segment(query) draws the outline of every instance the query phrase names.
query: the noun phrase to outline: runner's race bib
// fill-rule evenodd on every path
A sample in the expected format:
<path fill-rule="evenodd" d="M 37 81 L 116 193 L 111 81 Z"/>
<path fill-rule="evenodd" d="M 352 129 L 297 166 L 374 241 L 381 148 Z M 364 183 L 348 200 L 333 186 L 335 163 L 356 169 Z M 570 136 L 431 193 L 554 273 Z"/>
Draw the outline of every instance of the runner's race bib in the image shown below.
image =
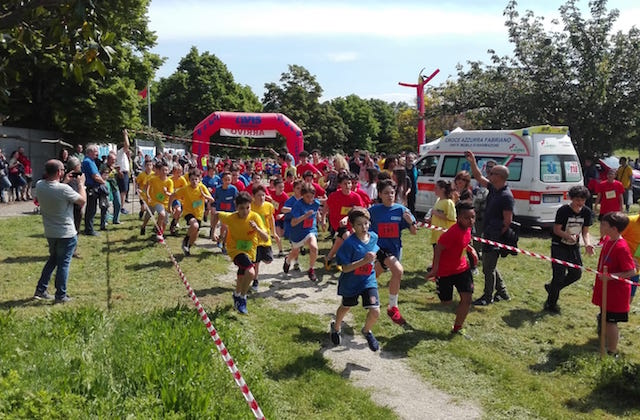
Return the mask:
<path fill-rule="evenodd" d="M 344 216 L 348 215 L 348 214 L 351 209 L 351 207 L 341 207 L 341 215 Z"/>
<path fill-rule="evenodd" d="M 378 233 L 380 238 L 399 238 L 399 227 L 397 223 L 378 223 Z"/>
<path fill-rule="evenodd" d="M 237 240 L 236 242 L 236 246 L 238 250 L 247 252 L 252 250 L 253 245 L 253 241 L 245 240 Z"/>
<path fill-rule="evenodd" d="M 312 228 L 313 226 L 314 218 L 313 216 L 305 219 L 304 218 L 303 224 L 303 228 Z"/>
<path fill-rule="evenodd" d="M 159 193 L 155 195 L 157 200 L 162 202 L 163 200 L 164 202 L 165 196 L 163 193 Z"/>
<path fill-rule="evenodd" d="M 614 199 L 616 196 L 616 192 L 614 190 L 610 190 L 605 192 L 605 198 L 610 199 Z"/>
<path fill-rule="evenodd" d="M 201 200 L 195 200 L 197 201 L 193 201 L 192 206 L 195 209 L 201 207 L 203 205 L 203 201 Z"/>
<path fill-rule="evenodd" d="M 220 203 L 220 209 L 223 211 L 230 211 L 231 209 L 231 203 L 226 203 L 222 202 L 224 203 Z"/>
<path fill-rule="evenodd" d="M 366 264 L 357 268 L 358 269 L 354 270 L 354 274 L 359 275 L 367 276 L 371 274 L 373 269 L 373 264 L 369 263 L 371 264 Z"/>

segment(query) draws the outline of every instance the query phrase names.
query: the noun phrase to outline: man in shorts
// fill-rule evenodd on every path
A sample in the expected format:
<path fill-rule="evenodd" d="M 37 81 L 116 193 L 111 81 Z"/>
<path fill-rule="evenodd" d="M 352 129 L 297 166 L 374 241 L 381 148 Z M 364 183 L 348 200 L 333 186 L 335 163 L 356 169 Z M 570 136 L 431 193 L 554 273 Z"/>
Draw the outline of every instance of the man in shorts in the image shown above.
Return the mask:
<path fill-rule="evenodd" d="M 436 245 L 431 269 L 427 274 L 427 278 L 435 277 L 438 297 L 443 304 L 451 303 L 453 296 L 453 286 L 457 289 L 460 296 L 460 301 L 456 309 L 456 315 L 451 334 L 457 334 L 466 335 L 463 326 L 471 305 L 474 287 L 472 274 L 469 263 L 466 257 L 466 251 L 471 250 L 475 253 L 474 247 L 470 246 L 471 240 L 471 229 L 475 222 L 475 211 L 473 205 L 467 202 L 459 202 L 456 207 L 457 219 L 456 223 L 440 236 Z"/>

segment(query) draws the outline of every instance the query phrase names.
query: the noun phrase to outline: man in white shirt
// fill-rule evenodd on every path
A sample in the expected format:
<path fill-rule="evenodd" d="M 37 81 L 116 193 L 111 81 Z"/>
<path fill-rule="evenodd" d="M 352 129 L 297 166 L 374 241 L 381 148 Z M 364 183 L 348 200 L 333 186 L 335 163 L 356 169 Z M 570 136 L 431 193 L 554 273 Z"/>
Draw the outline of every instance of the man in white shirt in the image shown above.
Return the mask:
<path fill-rule="evenodd" d="M 130 163 L 129 156 L 130 154 L 128 132 L 124 128 L 123 133 L 124 142 L 122 148 L 117 150 L 116 159 L 116 167 L 118 170 L 118 185 L 122 206 L 120 211 L 124 214 L 129 214 L 124 205 L 130 201 L 127 198 L 130 176 Z"/>

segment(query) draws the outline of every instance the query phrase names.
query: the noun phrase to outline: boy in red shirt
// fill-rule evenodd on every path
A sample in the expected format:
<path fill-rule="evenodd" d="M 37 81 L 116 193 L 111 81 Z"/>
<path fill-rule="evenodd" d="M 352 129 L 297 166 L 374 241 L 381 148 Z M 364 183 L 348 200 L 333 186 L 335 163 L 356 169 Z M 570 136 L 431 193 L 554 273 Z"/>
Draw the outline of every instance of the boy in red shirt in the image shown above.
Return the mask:
<path fill-rule="evenodd" d="M 277 233 L 276 240 L 279 251 L 277 257 L 280 258 L 285 256 L 284 251 L 283 253 L 282 237 L 284 237 L 284 215 L 282 212 L 286 202 L 289 198 L 288 194 L 284 192 L 284 183 L 281 178 L 276 178 L 274 182 L 275 192 L 271 195 L 270 200 L 274 208 L 274 213 L 276 232 Z"/>
<path fill-rule="evenodd" d="M 347 216 L 352 208 L 356 206 L 363 207 L 363 201 L 357 193 L 351 191 L 351 182 L 349 173 L 340 173 L 337 178 L 339 189 L 331 194 L 327 200 L 326 204 L 328 208 L 329 222 L 330 226 L 335 234 L 334 244 L 325 258 L 325 269 L 329 270 L 333 264 L 333 260 L 337 251 L 345 240 L 349 237 L 350 231 L 350 226 L 348 226 Z"/>
<path fill-rule="evenodd" d="M 635 264 L 630 250 L 625 239 L 621 237 L 621 232 L 629 225 L 629 218 L 623 213 L 619 211 L 605 214 L 602 218 L 600 227 L 601 235 L 605 238 L 598 264 L 598 271 L 602 273 L 606 270 L 609 275 L 613 275 L 623 278 L 629 278 L 635 275 Z M 609 354 L 616 355 L 619 337 L 618 322 L 628 322 L 628 313 L 630 309 L 630 303 L 631 285 L 627 282 L 611 279 L 607 274 L 607 292 L 606 331 L 606 346 Z M 592 296 L 592 303 L 601 307 L 601 313 L 598 317 L 598 330 L 600 330 L 602 318 L 602 276 L 597 274 Z"/>
<path fill-rule="evenodd" d="M 304 150 L 299 153 L 299 163 L 296 171 L 299 176 L 303 176 L 307 171 L 311 172 L 314 179 L 315 180 L 322 176 L 322 172 L 312 164 L 307 161 L 309 154 Z"/>
<path fill-rule="evenodd" d="M 598 218 L 600 221 L 604 215 L 610 212 L 622 211 L 624 199 L 624 188 L 621 182 L 615 179 L 616 172 L 612 169 L 607 174 L 607 180 L 601 182 L 598 186 L 598 193 L 594 209 L 600 203 L 600 210 Z"/>
<path fill-rule="evenodd" d="M 475 255 L 475 250 L 470 246 L 471 238 L 471 228 L 475 222 L 475 212 L 472 204 L 460 201 L 456 207 L 457 217 L 456 223 L 440 236 L 435 247 L 432 268 L 427 274 L 427 278 L 435 277 L 438 296 L 443 304 L 447 304 L 452 301 L 454 285 L 460 296 L 460 301 L 457 307 L 455 321 L 451 333 L 465 335 L 463 324 L 469 312 L 474 288 L 472 273 L 466 255 L 466 250 L 471 250 Z"/>

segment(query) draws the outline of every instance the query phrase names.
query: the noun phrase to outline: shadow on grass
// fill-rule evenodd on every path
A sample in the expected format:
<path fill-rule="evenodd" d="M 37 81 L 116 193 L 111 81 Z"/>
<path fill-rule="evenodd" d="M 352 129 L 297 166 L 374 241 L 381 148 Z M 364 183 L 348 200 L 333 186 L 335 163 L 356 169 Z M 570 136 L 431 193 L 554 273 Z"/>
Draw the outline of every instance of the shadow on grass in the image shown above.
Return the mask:
<path fill-rule="evenodd" d="M 124 267 L 128 270 L 134 270 L 134 271 L 151 269 L 164 268 L 172 268 L 174 263 L 170 260 L 164 260 L 162 261 L 152 261 L 145 263 L 141 263 L 131 264 Z"/>
<path fill-rule="evenodd" d="M 8 264 L 16 264 L 42 262 L 46 262 L 50 256 L 44 255 L 33 256 L 29 255 L 30 256 L 8 257 L 0 261 L 0 262 Z"/>
<path fill-rule="evenodd" d="M 502 317 L 503 320 L 509 327 L 517 329 L 522 327 L 525 323 L 529 325 L 532 325 L 546 317 L 553 316 L 550 312 L 542 311 L 537 312 L 532 310 L 523 308 L 517 309 L 512 309 L 509 314 Z"/>
<path fill-rule="evenodd" d="M 597 409 L 602 410 L 613 416 L 620 418 L 624 417 L 637 416 L 637 411 L 640 407 L 640 365 L 620 360 L 609 359 L 601 362 L 599 381 L 591 393 L 580 399 L 574 398 L 568 400 L 565 404 L 570 409 L 582 413 L 590 413 Z"/>
<path fill-rule="evenodd" d="M 592 355 L 598 351 L 599 345 L 599 341 L 593 338 L 582 344 L 566 344 L 559 348 L 550 349 L 546 362 L 530 365 L 530 370 L 537 372 L 553 372 L 561 368 L 569 367 L 574 361 L 583 356 Z"/>
<path fill-rule="evenodd" d="M 209 295 L 215 295 L 215 296 L 232 293 L 234 289 L 233 285 L 228 287 L 214 287 L 203 289 L 194 289 L 195 294 L 198 298 Z"/>
<path fill-rule="evenodd" d="M 0 309 L 7 310 L 17 307 L 26 306 L 34 306 L 37 304 L 47 304 L 47 302 L 39 302 L 30 297 L 29 298 L 0 302 Z M 50 300 L 48 303 L 52 303 Z"/>
<path fill-rule="evenodd" d="M 451 334 L 441 331 L 436 331 L 416 329 L 408 323 L 404 327 L 404 333 L 395 334 L 389 339 L 385 341 L 382 337 L 378 337 L 383 344 L 384 350 L 387 352 L 393 352 L 395 357 L 407 357 L 410 350 L 423 341 L 434 340 L 448 341 L 452 338 Z"/>
<path fill-rule="evenodd" d="M 418 270 L 416 271 L 405 271 L 403 275 L 401 286 L 402 289 L 418 289 L 424 286 L 427 282 L 424 277 L 426 273 L 426 270 Z"/>

